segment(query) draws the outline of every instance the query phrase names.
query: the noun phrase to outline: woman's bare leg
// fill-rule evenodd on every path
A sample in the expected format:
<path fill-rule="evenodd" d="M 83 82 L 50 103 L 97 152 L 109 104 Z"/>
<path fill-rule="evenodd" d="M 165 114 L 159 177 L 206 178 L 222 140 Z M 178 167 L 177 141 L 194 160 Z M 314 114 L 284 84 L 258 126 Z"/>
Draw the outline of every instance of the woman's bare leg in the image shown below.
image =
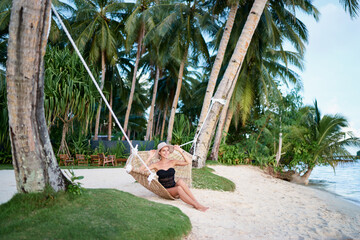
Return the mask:
<path fill-rule="evenodd" d="M 184 190 L 181 186 L 175 186 L 175 187 L 167 189 L 167 190 L 171 195 L 175 197 L 179 196 L 182 201 L 191 205 L 195 208 L 201 211 L 203 211 L 205 212 L 208 208 L 205 207 L 198 203 L 198 202 L 193 200 Z"/>
<path fill-rule="evenodd" d="M 187 184 L 181 179 L 179 179 L 176 183 L 176 185 L 181 186 L 188 196 L 189 195 L 190 198 L 191 196 L 192 200 L 193 200 L 198 203 L 198 202 L 195 197 L 192 193 Z"/>

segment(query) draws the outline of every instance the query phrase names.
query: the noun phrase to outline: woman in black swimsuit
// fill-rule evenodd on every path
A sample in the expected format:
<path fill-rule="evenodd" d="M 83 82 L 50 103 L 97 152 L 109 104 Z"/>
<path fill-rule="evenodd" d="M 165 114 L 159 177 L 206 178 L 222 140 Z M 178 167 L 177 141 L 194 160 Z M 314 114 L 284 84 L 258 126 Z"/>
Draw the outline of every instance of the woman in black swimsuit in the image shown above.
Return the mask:
<path fill-rule="evenodd" d="M 150 165 L 149 168 L 150 170 L 154 169 L 159 177 L 158 180 L 166 189 L 173 197 L 178 198 L 191 205 L 197 209 L 201 211 L 205 211 L 209 208 L 202 205 L 197 201 L 187 185 L 181 178 L 176 183 L 174 179 L 175 171 L 174 166 L 183 166 L 191 164 L 191 159 L 189 159 L 183 154 L 183 150 L 177 145 L 173 146 L 163 142 L 158 145 L 158 150 L 151 150 L 149 158 L 147 159 L 146 163 L 157 154 L 160 159 L 161 160 Z M 180 153 L 186 161 L 171 160 L 167 158 L 174 149 L 180 152 Z"/>

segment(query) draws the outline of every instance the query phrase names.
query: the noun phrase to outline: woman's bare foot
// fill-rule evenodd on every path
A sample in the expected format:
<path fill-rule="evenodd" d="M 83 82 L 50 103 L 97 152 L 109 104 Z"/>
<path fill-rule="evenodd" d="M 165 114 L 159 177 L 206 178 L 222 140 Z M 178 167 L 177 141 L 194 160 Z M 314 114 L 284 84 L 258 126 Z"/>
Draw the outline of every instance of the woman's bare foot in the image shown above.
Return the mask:
<path fill-rule="evenodd" d="M 200 205 L 195 208 L 198 210 L 204 212 L 208 210 L 209 208 L 210 207 L 206 207 L 202 205 Z"/>

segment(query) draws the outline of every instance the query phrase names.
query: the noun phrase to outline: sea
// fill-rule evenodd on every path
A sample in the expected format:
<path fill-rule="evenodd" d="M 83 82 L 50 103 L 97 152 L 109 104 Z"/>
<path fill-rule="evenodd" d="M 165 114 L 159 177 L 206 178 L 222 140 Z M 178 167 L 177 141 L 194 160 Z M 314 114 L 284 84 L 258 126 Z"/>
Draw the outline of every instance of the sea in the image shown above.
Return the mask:
<path fill-rule="evenodd" d="M 335 168 L 335 172 L 331 166 L 316 166 L 310 176 L 309 181 L 309 186 L 312 187 L 330 192 L 339 196 L 360 206 L 360 161 L 354 163 L 340 164 Z"/>

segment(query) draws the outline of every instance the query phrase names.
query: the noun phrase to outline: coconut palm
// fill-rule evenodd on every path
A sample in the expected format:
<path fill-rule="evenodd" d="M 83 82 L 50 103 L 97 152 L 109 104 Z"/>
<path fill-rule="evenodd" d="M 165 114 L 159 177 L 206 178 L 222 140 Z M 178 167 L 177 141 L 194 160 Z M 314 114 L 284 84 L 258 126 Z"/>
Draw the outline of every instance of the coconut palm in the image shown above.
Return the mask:
<path fill-rule="evenodd" d="M 135 65 L 132 78 L 132 84 L 126 111 L 124 123 L 124 130 L 126 133 L 128 126 L 129 118 L 130 114 L 134 95 L 137 76 L 138 71 L 139 63 L 141 56 L 145 50 L 145 47 L 143 43 L 143 39 L 146 32 L 154 26 L 151 24 L 145 24 L 152 21 L 148 21 L 151 16 L 148 16 L 148 11 L 145 11 L 150 7 L 151 1 L 146 0 L 138 1 L 133 12 L 131 14 L 126 21 L 125 29 L 127 35 L 126 44 L 126 48 L 129 49 L 135 41 L 137 45 L 137 52 L 135 61 Z"/>
<path fill-rule="evenodd" d="M 133 6 L 133 4 L 129 3 L 125 4 L 115 0 L 71 0 L 77 10 L 75 15 L 68 20 L 73 23 L 72 28 L 76 43 L 80 50 L 87 53 L 91 62 L 94 63 L 100 63 L 101 67 L 101 77 L 100 88 L 103 89 L 105 81 L 106 71 L 106 64 L 114 65 L 116 63 L 117 55 L 117 49 L 124 43 L 123 32 L 122 32 L 124 20 Z M 94 139 L 97 140 L 102 100 L 100 100 L 96 116 L 95 130 Z"/>
<path fill-rule="evenodd" d="M 240 118 L 244 125 L 245 124 L 255 100 L 262 94 L 266 97 L 269 91 L 279 88 L 275 83 L 275 79 L 279 79 L 288 87 L 288 81 L 294 84 L 300 84 L 300 80 L 298 75 L 288 67 L 289 63 L 301 70 L 303 69 L 303 65 L 301 61 L 304 49 L 304 44 L 307 40 L 306 29 L 302 27 L 302 23 L 295 18 L 288 10 L 281 7 L 279 12 L 279 6 L 272 5 L 264 10 L 264 17 L 255 31 L 262 34 L 255 34 L 250 45 L 244 62 L 249 64 L 242 66 L 237 85 L 237 89 L 231 101 L 230 109 L 227 109 L 232 95 L 228 95 L 226 104 L 221 113 L 218 126 L 217 131 L 212 149 L 211 158 L 216 160 L 218 155 L 218 151 L 223 133 L 223 127 L 227 115 L 227 129 L 229 128 L 230 122 L 235 112 L 236 124 Z M 237 12 L 239 13 L 231 39 L 229 49 L 235 48 L 233 44 L 240 34 L 239 30 L 244 23 L 243 16 L 247 14 L 247 4 Z M 282 50 L 282 38 L 285 36 L 292 36 L 289 40 L 296 46 L 299 52 L 291 52 Z M 225 56 L 225 61 L 228 61 L 229 56 Z"/>
<path fill-rule="evenodd" d="M 201 53 L 206 60 L 209 56 L 206 43 L 203 36 L 202 30 L 211 29 L 212 24 L 207 13 L 198 8 L 196 1 L 191 6 L 189 1 L 188 3 L 176 3 L 170 8 L 168 16 L 153 30 L 160 39 L 159 45 L 166 47 L 173 56 L 177 59 L 179 59 L 180 64 L 178 74 L 178 78 L 176 90 L 174 98 L 172 102 L 171 112 L 168 127 L 168 132 L 167 141 L 171 143 L 172 135 L 172 131 L 175 114 L 180 94 L 184 69 L 187 62 L 189 50 L 195 56 L 199 56 Z"/>
<path fill-rule="evenodd" d="M 230 10 L 226 22 L 225 26 L 218 32 L 222 32 L 221 36 L 221 40 L 219 44 L 216 56 L 215 61 L 212 66 L 212 68 L 208 82 L 202 108 L 199 119 L 197 132 L 199 130 L 205 118 L 209 108 L 218 77 L 225 53 L 235 19 L 236 13 L 238 9 L 239 5 L 239 0 L 233 0 L 226 1 L 226 4 L 222 3 L 222 0 L 218 0 L 220 1 L 215 1 L 214 7 L 215 13 L 225 11 L 222 7 L 218 9 L 215 7 L 230 5 Z"/>
<path fill-rule="evenodd" d="M 52 147 L 46 125 L 43 102 L 44 102 L 44 66 L 43 55 L 44 57 L 47 41 L 47 34 L 39 34 L 39 31 L 46 33 L 49 28 L 49 19 L 51 7 L 50 1 L 28 0 L 14 0 L 12 5 L 9 29 L 9 35 L 7 65 L 6 73 L 7 81 L 7 100 L 9 115 L 9 129 L 11 141 L 13 163 L 18 191 L 24 193 L 44 191 L 49 186 L 58 191 L 66 189 L 65 179 L 57 163 Z M 33 9 L 27 14 L 22 14 L 24 9 Z M 27 29 L 27 31 L 20 31 L 20 29 Z"/>
<path fill-rule="evenodd" d="M 290 127 L 290 131 L 284 138 L 284 142 L 288 143 L 286 147 L 287 155 L 281 162 L 292 168 L 292 169 L 301 168 L 293 177 L 297 182 L 307 184 L 310 175 L 313 169 L 317 165 L 331 165 L 334 169 L 338 162 L 344 162 L 340 159 L 353 159 L 354 157 L 347 151 L 346 147 L 351 146 L 360 146 L 360 139 L 356 137 L 350 132 L 346 132 L 342 129 L 348 127 L 348 122 L 343 116 L 337 115 L 326 115 L 322 116 L 315 99 L 313 107 L 308 106 L 299 110 L 299 120 L 296 125 Z"/>
<path fill-rule="evenodd" d="M 242 64 L 258 23 L 266 5 L 267 1 L 263 0 L 255 0 L 249 12 L 250 13 L 245 23 L 240 36 L 237 40 L 236 47 L 232 53 L 231 58 L 225 72 L 214 96 L 215 99 L 226 99 L 233 83 L 237 81 L 235 77 L 241 69 Z M 207 153 L 211 139 L 212 132 L 214 131 L 219 114 L 223 107 L 220 102 L 215 102 L 207 120 L 204 122 L 203 127 L 208 130 L 200 133 L 197 139 L 197 145 L 198 149 L 195 157 L 197 166 L 200 167 L 204 166 Z M 313 6 L 307 2 L 304 6 L 298 3 L 300 7 L 307 10 L 313 14 L 316 14 L 316 9 L 310 7 Z M 284 37 L 290 38 L 299 35 L 290 35 Z M 275 4 L 280 1 L 269 1 Z M 294 45 L 298 48 L 301 48 L 301 46 Z M 293 3 L 285 2 L 290 5 Z M 273 34 L 279 34 L 274 31 Z M 268 17 L 266 14 L 264 18 Z M 271 7 L 271 4 L 267 5 Z"/>
<path fill-rule="evenodd" d="M 10 18 L 12 0 L 2 0 L 0 3 L 0 66 L 5 67 L 6 59 L 6 54 L 8 34 L 8 30 Z M 61 32 L 53 18 L 52 17 L 51 23 L 51 27 L 49 35 L 49 42 L 54 43 L 60 39 Z M 69 5 L 58 0 L 53 0 L 52 3 L 57 9 L 62 16 L 61 12 L 73 13 L 74 9 Z"/>

